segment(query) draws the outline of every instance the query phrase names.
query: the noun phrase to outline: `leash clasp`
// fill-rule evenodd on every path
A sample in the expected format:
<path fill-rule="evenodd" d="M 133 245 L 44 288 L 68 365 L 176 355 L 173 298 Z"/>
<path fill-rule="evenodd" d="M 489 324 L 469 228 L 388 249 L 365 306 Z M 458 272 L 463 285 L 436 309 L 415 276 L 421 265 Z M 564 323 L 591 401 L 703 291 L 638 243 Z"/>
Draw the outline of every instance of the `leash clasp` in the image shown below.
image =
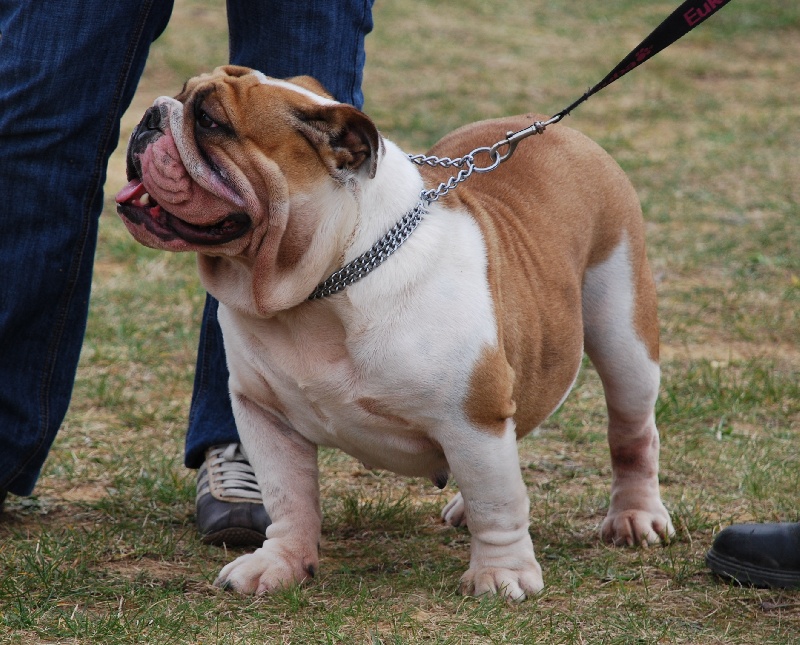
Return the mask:
<path fill-rule="evenodd" d="M 485 146 L 477 148 L 471 152 L 467 156 L 471 161 L 472 165 L 472 169 L 474 172 L 483 173 L 491 171 L 498 167 L 500 163 L 504 160 L 497 150 L 497 144 L 490 147 Z M 474 161 L 475 155 L 487 153 L 491 159 L 491 163 L 486 166 L 478 166 Z"/>
<path fill-rule="evenodd" d="M 531 135 L 543 133 L 547 126 L 551 125 L 561 120 L 562 115 L 558 114 L 545 121 L 536 121 L 529 126 L 518 131 L 506 133 L 506 138 L 494 144 L 488 149 L 488 153 L 495 161 L 492 169 L 512 156 L 520 142 Z M 477 172 L 483 172 L 487 170 L 475 168 Z M 505 152 L 501 154 L 500 150 L 505 147 Z"/>

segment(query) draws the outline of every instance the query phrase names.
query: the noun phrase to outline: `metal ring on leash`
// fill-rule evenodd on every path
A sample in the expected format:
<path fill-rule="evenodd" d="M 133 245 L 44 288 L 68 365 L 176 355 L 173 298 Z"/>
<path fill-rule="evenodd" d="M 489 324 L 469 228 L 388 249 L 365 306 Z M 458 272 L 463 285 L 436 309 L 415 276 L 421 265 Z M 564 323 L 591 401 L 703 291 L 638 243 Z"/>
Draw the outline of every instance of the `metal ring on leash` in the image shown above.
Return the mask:
<path fill-rule="evenodd" d="M 497 143 L 493 146 L 489 147 L 486 146 L 475 149 L 467 156 L 474 158 L 476 155 L 485 153 L 491 157 L 492 163 L 487 166 L 482 166 L 474 165 L 474 172 L 483 173 L 491 171 L 498 167 L 503 160 L 503 159 L 496 149 Z"/>

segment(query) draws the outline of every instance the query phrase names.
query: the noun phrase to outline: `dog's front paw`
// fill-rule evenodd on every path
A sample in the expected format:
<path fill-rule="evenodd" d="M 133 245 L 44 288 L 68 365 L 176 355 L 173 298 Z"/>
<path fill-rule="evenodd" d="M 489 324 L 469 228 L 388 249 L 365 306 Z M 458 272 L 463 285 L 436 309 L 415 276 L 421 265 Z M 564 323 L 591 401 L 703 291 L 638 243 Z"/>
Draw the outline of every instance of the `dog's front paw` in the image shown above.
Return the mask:
<path fill-rule="evenodd" d="M 517 531 L 518 539 L 514 540 L 514 533 L 510 534 L 493 530 L 474 535 L 471 550 L 470 567 L 461 579 L 460 592 L 465 595 L 480 596 L 486 594 L 498 594 L 512 601 L 522 601 L 530 594 L 539 593 L 544 587 L 541 567 L 535 557 L 527 526 L 523 526 Z"/>
<path fill-rule="evenodd" d="M 541 568 L 534 559 L 533 565 L 512 569 L 486 566 L 482 567 L 471 567 L 461 578 L 460 592 L 465 595 L 480 596 L 486 594 L 499 594 L 510 600 L 518 602 L 526 599 L 527 595 L 539 593 L 544 587 Z"/>
<path fill-rule="evenodd" d="M 655 544 L 661 541 L 668 542 L 670 537 L 674 535 L 675 531 L 668 512 L 660 501 L 649 510 L 629 509 L 614 512 L 611 509 L 601 526 L 600 533 L 603 540 L 616 546 L 627 546 Z"/>
<path fill-rule="evenodd" d="M 224 567 L 214 582 L 215 586 L 236 591 L 243 594 L 259 594 L 268 593 L 297 584 L 314 577 L 318 568 L 318 557 L 316 553 L 304 553 L 280 546 L 280 540 L 267 540 L 262 548 L 257 549 L 254 553 L 241 556 Z"/>

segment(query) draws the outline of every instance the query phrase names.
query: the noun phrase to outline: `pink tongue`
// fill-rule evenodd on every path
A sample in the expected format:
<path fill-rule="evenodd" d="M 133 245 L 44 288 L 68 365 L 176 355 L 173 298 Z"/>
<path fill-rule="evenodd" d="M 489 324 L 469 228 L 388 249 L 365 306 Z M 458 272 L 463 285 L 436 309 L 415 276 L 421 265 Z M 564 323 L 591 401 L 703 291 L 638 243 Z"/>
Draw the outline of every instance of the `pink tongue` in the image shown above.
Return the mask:
<path fill-rule="evenodd" d="M 116 194 L 115 201 L 120 204 L 137 199 L 147 192 L 140 179 L 133 179 Z"/>

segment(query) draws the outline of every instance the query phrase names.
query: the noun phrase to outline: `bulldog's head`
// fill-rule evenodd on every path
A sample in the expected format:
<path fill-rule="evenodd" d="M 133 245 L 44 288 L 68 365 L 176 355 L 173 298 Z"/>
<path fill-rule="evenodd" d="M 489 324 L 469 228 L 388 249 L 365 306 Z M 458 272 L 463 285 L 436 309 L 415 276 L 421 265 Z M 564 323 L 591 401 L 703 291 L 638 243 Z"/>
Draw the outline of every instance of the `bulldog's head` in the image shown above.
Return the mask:
<path fill-rule="evenodd" d="M 374 176 L 383 141 L 371 119 L 354 107 L 334 101 L 315 80 L 305 76 L 279 81 L 247 68 L 227 66 L 189 80 L 178 96 L 158 98 L 132 133 L 127 152 L 128 183 L 116 196 L 118 212 L 132 235 L 145 246 L 172 251 L 198 251 L 202 278 L 210 291 L 237 269 L 231 265 L 246 266 L 263 288 L 277 285 L 281 274 L 292 274 L 291 287 L 310 292 L 328 270 L 337 268 L 347 236 L 348 218 L 353 219 L 355 197 L 361 180 Z"/>

